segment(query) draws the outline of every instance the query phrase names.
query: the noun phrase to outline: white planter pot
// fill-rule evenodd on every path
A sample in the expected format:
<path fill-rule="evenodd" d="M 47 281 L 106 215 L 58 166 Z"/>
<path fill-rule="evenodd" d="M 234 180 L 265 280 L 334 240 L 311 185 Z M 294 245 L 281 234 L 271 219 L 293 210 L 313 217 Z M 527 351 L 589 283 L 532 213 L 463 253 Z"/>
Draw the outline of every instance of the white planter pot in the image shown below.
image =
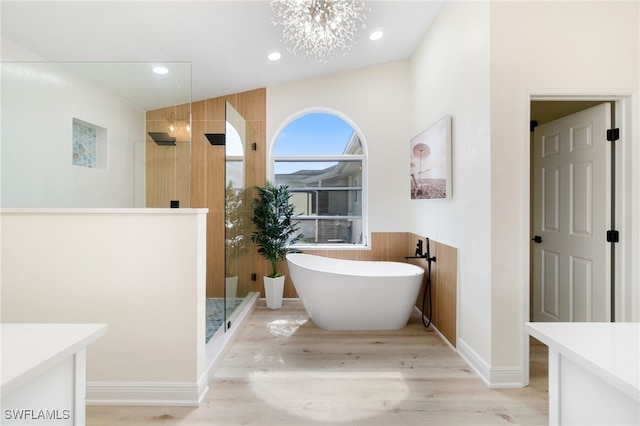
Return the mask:
<path fill-rule="evenodd" d="M 236 276 L 230 276 L 225 278 L 225 298 L 230 298 L 235 299 L 237 294 L 237 287 L 238 277 Z"/>
<path fill-rule="evenodd" d="M 277 309 L 281 307 L 283 298 L 285 276 L 281 276 L 273 278 L 265 276 L 263 277 L 264 283 L 266 304 L 268 308 L 273 309 Z"/>

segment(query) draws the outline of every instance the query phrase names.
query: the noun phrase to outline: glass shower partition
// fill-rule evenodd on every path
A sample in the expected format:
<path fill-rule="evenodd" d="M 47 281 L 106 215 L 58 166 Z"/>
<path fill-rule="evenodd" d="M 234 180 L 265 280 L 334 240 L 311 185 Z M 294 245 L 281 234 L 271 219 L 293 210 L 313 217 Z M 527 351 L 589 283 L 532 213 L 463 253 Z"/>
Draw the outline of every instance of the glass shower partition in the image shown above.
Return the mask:
<path fill-rule="evenodd" d="M 99 208 L 190 207 L 191 139 L 191 62 L 166 62 L 167 74 L 160 76 L 151 71 L 158 63 L 142 62 L 96 62 L 2 61 L 0 65 L 0 80 L 2 88 L 1 139 L 16 142 L 2 144 L 0 176 L 3 208 Z"/>
<path fill-rule="evenodd" d="M 230 103 L 226 101 L 225 112 L 226 125 L 225 130 L 225 266 L 225 289 L 224 293 L 225 311 L 225 318 L 224 325 L 226 330 L 231 326 L 249 292 L 251 280 L 250 267 L 251 257 L 249 253 L 251 222 L 251 198 L 246 186 L 246 161 L 245 154 L 248 142 L 254 140 L 253 131 L 242 116 Z"/>

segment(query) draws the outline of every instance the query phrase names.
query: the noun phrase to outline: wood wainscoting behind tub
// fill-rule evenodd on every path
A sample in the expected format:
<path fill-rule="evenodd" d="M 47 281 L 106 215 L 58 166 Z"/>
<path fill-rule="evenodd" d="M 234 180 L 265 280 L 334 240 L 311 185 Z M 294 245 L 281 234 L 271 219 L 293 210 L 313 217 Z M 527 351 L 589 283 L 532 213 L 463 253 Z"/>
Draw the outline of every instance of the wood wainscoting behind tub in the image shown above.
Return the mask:
<path fill-rule="evenodd" d="M 452 346 L 456 347 L 457 293 L 457 249 L 430 239 L 430 255 L 437 260 L 431 264 L 431 287 L 432 307 L 433 311 L 431 317 L 433 324 Z M 422 267 L 428 272 L 428 261 L 421 259 L 412 259 L 411 262 Z M 412 233 L 410 245 L 414 252 L 418 239 L 426 239 Z M 426 275 L 417 305 L 421 312 L 423 296 L 426 285 Z M 427 294 L 424 314 L 429 316 L 429 299 Z M 424 249 L 426 253 L 426 244 Z"/>

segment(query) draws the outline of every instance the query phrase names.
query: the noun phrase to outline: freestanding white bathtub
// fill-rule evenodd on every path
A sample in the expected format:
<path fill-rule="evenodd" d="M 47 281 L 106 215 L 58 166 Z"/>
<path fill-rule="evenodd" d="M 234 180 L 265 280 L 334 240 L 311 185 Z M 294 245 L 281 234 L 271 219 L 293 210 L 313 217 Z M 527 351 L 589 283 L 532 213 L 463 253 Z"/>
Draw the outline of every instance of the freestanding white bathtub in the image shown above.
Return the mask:
<path fill-rule="evenodd" d="M 318 327 L 328 330 L 383 330 L 400 329 L 406 325 L 417 299 L 421 286 L 424 273 L 424 269 L 409 263 L 373 261 L 357 261 L 337 259 L 298 253 L 289 253 L 287 257 L 287 264 L 295 287 L 304 307 L 311 319 Z"/>

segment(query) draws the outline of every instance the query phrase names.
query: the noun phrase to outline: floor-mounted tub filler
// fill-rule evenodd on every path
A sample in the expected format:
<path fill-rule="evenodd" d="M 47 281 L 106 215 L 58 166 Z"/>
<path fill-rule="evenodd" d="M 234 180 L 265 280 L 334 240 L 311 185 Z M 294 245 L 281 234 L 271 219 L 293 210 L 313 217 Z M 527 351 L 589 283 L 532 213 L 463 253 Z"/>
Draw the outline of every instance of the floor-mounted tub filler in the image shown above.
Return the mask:
<path fill-rule="evenodd" d="M 318 327 L 328 330 L 385 330 L 398 329 L 405 326 L 416 303 L 424 275 L 424 269 L 408 263 L 379 261 L 357 261 L 329 258 L 299 253 L 289 253 L 287 257 L 288 267 L 296 290 L 304 307 L 311 319 Z"/>

